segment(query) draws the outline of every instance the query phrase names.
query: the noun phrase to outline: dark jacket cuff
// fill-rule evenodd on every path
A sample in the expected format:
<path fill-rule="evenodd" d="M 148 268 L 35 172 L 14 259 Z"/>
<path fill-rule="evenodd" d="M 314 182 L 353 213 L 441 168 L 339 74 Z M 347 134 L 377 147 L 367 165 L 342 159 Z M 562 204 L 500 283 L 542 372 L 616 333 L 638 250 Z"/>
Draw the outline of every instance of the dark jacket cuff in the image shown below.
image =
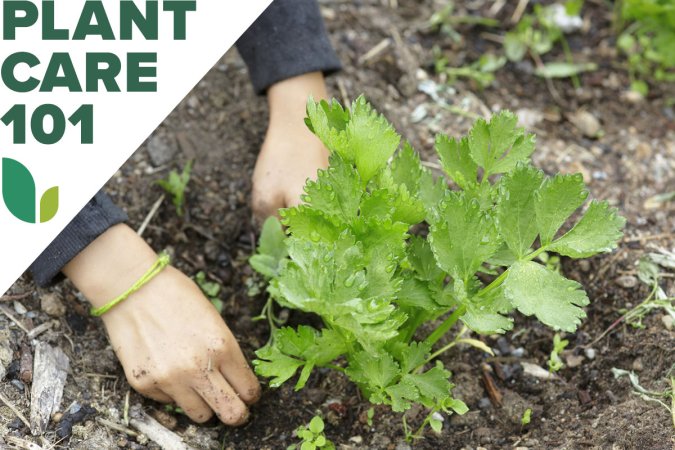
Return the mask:
<path fill-rule="evenodd" d="M 272 84 L 289 78 L 307 73 L 320 71 L 329 74 L 341 69 L 341 64 L 328 38 L 318 5 L 315 0 L 275 0 L 242 36 L 237 43 L 238 50 L 247 65 L 255 91 L 262 95 Z"/>
<path fill-rule="evenodd" d="M 35 282 L 42 287 L 47 286 L 54 282 L 63 267 L 83 250 L 100 235 L 112 226 L 127 221 L 127 215 L 111 201 L 105 193 L 99 192 L 81 211 L 34 262 L 30 268 Z"/>

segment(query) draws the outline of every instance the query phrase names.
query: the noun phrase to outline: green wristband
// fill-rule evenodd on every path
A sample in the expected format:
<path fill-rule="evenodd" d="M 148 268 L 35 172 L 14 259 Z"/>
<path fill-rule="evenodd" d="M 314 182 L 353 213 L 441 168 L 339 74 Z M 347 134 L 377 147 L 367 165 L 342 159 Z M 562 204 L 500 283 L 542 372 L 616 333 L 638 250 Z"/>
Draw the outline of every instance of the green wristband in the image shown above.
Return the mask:
<path fill-rule="evenodd" d="M 156 276 L 161 273 L 164 268 L 170 264 L 170 255 L 164 250 L 159 256 L 158 260 L 154 263 L 148 271 L 125 292 L 108 303 L 98 308 L 90 308 L 90 314 L 95 317 L 100 317 L 122 302 L 149 282 Z"/>

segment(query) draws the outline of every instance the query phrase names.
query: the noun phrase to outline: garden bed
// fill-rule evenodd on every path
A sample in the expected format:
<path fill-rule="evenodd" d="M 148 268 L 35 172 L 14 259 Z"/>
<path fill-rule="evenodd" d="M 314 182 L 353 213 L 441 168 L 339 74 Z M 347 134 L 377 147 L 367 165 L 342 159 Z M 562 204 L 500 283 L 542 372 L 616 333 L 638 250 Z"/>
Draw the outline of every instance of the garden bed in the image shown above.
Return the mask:
<path fill-rule="evenodd" d="M 473 348 L 447 352 L 442 358 L 458 386 L 453 393 L 471 408 L 467 415 L 446 417 L 441 435 L 429 431 L 412 447 L 421 449 L 576 448 L 669 449 L 674 445 L 673 424 L 666 408 L 635 396 L 627 378 L 614 379 L 612 367 L 636 371 L 642 385 L 658 392 L 668 388 L 668 373 L 675 362 L 675 331 L 667 315 L 658 309 L 646 317 L 642 330 L 620 325 L 598 340 L 624 309 L 638 305 L 650 292 L 636 277 L 636 262 L 648 252 L 675 248 L 675 202 L 653 202 L 654 195 L 675 191 L 675 88 L 665 84 L 652 88 L 646 100 L 627 92 L 629 81 L 614 48 L 610 10 L 601 2 L 587 2 L 582 15 L 592 26 L 569 39 L 572 51 L 579 60 L 596 62 L 598 70 L 580 75 L 581 87 L 576 90 L 568 79 L 548 84 L 535 76 L 529 62 L 510 63 L 497 73 L 494 85 L 481 91 L 467 81 L 447 87 L 434 72 L 433 45 L 443 47 L 453 65 L 460 66 L 499 46 L 485 28 L 462 29 L 465 45 L 452 45 L 449 37 L 429 30 L 428 19 L 444 2 L 401 0 L 397 2 L 322 0 L 323 16 L 346 70 L 328 80 L 332 92 L 342 103 L 363 93 L 408 138 L 432 170 L 438 168 L 432 139 L 439 130 L 453 137 L 465 134 L 475 118 L 506 108 L 518 113 L 528 130 L 537 134 L 536 165 L 548 172 L 581 172 L 594 198 L 609 200 L 627 218 L 626 235 L 615 252 L 583 262 L 561 261 L 564 275 L 580 282 L 589 294 L 588 316 L 576 333 L 564 336 L 570 342 L 562 358 L 566 365 L 553 381 L 532 376 L 527 363 L 546 367 L 554 332 L 533 321 L 519 316 L 514 334 L 482 338 L 498 355 L 492 358 Z M 269 330 L 264 322 L 252 322 L 264 304 L 264 294 L 248 296 L 262 285 L 246 263 L 257 240 L 248 205 L 252 168 L 265 131 L 266 101 L 254 95 L 241 61 L 234 51 L 227 54 L 107 185 L 107 192 L 129 212 L 131 225 L 138 228 L 162 192 L 153 182 L 193 158 L 196 162 L 187 194 L 186 217 L 180 218 L 167 200 L 143 235 L 155 249 L 172 248 L 177 266 L 191 277 L 201 270 L 223 286 L 224 316 L 249 357 L 266 342 Z M 343 448 L 407 449 L 399 416 L 377 406 L 371 426 L 366 415 L 370 405 L 344 376 L 330 371 L 316 371 L 303 391 L 295 393 L 291 385 L 265 390 L 261 402 L 252 409 L 252 420 L 242 428 L 230 429 L 213 422 L 199 428 L 183 417 L 164 414 L 162 406 L 131 392 L 128 404 L 138 404 L 196 448 L 283 449 L 297 441 L 291 433 L 319 412 L 326 419 L 326 435 Z M 70 358 L 71 366 L 62 403 L 64 412 L 73 402 L 97 410 L 75 426 L 71 435 L 61 440 L 53 423 L 43 439 L 59 448 L 158 448 L 100 423 L 95 417 L 116 421 L 122 416 L 129 387 L 98 320 L 88 318 L 86 305 L 68 283 L 37 292 L 26 276 L 8 294 L 30 293 L 19 301 L 26 312 L 6 300 L 0 303 L 28 328 L 55 321 L 37 340 L 60 347 Z M 5 315 L 0 313 L 0 346 L 12 351 L 9 375 L 0 384 L 0 393 L 27 417 L 30 388 L 21 381 L 21 360 L 32 354 L 29 338 Z M 0 436 L 16 436 L 49 447 L 31 435 L 9 408 L 0 405 Z M 593 134 L 575 119 L 588 114 L 597 120 L 602 132 Z M 49 308 L 43 297 L 55 296 L 67 309 Z M 487 14 L 490 5 L 472 2 L 475 9 L 458 11 Z M 496 16 L 505 21 L 512 17 L 514 5 L 508 4 Z M 663 278 L 662 287 L 672 295 L 675 288 L 672 278 Z M 312 322 L 313 318 L 291 314 L 291 324 Z M 520 419 L 527 408 L 533 409 L 531 422 L 523 427 Z M 424 417 L 423 410 L 409 413 L 411 423 Z"/>

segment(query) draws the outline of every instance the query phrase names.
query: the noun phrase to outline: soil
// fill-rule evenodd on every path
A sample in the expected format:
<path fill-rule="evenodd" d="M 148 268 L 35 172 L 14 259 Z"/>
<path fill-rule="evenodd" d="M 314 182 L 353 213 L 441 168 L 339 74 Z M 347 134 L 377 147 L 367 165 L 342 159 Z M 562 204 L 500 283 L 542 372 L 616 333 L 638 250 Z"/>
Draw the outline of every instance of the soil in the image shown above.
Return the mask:
<path fill-rule="evenodd" d="M 514 334 L 481 338 L 497 352 L 494 358 L 468 348 L 457 349 L 442 358 L 457 385 L 454 395 L 469 404 L 469 414 L 445 418 L 442 434 L 429 431 L 412 447 L 422 449 L 671 449 L 675 444 L 672 419 L 667 408 L 636 396 L 626 378 L 614 379 L 612 367 L 636 371 L 643 387 L 664 392 L 675 361 L 675 332 L 663 309 L 650 312 L 639 329 L 621 324 L 599 340 L 595 340 L 627 309 L 639 304 L 648 294 L 648 288 L 636 280 L 636 261 L 656 248 L 675 249 L 675 202 L 648 203 L 654 195 L 675 191 L 675 90 L 672 85 L 654 86 L 645 100 L 626 93 L 629 80 L 623 60 L 616 54 L 609 7 L 599 0 L 585 2 L 585 29 L 569 38 L 576 59 L 598 63 L 598 70 L 581 76 L 578 90 L 567 79 L 547 83 L 533 75 L 532 62 L 510 63 L 497 73 L 494 85 L 483 90 L 463 79 L 449 87 L 434 71 L 433 46 L 438 45 L 454 66 L 461 66 L 500 46 L 495 40 L 504 30 L 459 26 L 462 42 L 428 28 L 428 18 L 447 2 L 427 0 L 322 0 L 323 16 L 346 70 L 327 80 L 334 95 L 343 102 L 364 93 L 434 168 L 433 136 L 438 131 L 457 136 L 467 131 L 476 116 L 507 108 L 533 119 L 526 126 L 539 137 L 535 163 L 548 172 L 582 172 L 594 197 L 610 200 L 628 220 L 625 237 L 617 251 L 582 262 L 562 261 L 563 273 L 583 284 L 591 299 L 587 318 L 576 333 L 563 336 L 571 342 L 562 357 L 567 363 L 554 380 L 537 379 L 523 370 L 524 362 L 546 367 L 554 332 L 531 320 L 519 316 Z M 143 235 L 155 249 L 169 248 L 176 254 L 175 264 L 191 277 L 201 270 L 223 285 L 224 316 L 248 356 L 266 342 L 268 330 L 262 322 L 252 322 L 264 303 L 264 295 L 248 296 L 248 291 L 261 286 L 247 265 L 256 237 L 248 202 L 250 178 L 266 126 L 266 101 L 252 92 L 242 60 L 232 50 L 215 66 L 105 187 L 117 203 L 127 209 L 132 227 L 138 227 L 162 192 L 153 182 L 194 158 L 196 163 L 187 195 L 187 215 L 180 219 L 166 200 Z M 213 422 L 201 427 L 162 413 L 162 406 L 131 392 L 99 321 L 88 317 L 86 303 L 66 281 L 49 290 L 36 290 L 26 274 L 7 294 L 28 293 L 24 299 L 1 301 L 28 329 L 53 320 L 53 326 L 36 339 L 60 347 L 72 360 L 61 409 L 65 413 L 73 403 L 96 411 L 92 414 L 69 414 L 73 433 L 60 438 L 55 420 L 42 438 L 34 438 L 8 407 L 0 405 L 0 436 L 13 436 L 50 448 L 157 448 L 156 444 L 105 427 L 94 418 L 119 421 L 129 391 L 131 405 L 140 404 L 196 448 L 255 449 L 283 449 L 296 441 L 292 431 L 319 412 L 327 419 L 326 435 L 341 448 L 407 449 L 399 416 L 377 406 L 371 426 L 365 418 L 369 405 L 343 376 L 331 371 L 316 370 L 305 389 L 295 393 L 291 386 L 266 390 L 247 425 L 232 430 Z M 0 334 L 11 351 L 8 375 L 0 383 L 0 393 L 28 417 L 30 388 L 21 361 L 31 357 L 31 342 L 24 332 L 0 313 Z M 571 120 L 582 109 L 598 120 L 603 133 L 594 139 L 583 135 Z M 458 14 L 489 14 L 493 1 L 455 1 Z M 507 25 L 517 2 L 504 2 L 495 17 Z M 665 273 L 661 287 L 674 295 L 673 271 Z M 386 38 L 390 44 L 378 54 L 363 57 Z M 45 297 L 65 303 L 66 309 L 46 307 Z M 523 426 L 520 419 L 527 408 L 533 409 L 530 425 Z M 423 418 L 423 411 L 413 411 L 407 420 L 415 425 Z M 544 59 L 562 58 L 556 51 Z M 501 406 L 495 399 L 494 390 L 501 394 Z"/>

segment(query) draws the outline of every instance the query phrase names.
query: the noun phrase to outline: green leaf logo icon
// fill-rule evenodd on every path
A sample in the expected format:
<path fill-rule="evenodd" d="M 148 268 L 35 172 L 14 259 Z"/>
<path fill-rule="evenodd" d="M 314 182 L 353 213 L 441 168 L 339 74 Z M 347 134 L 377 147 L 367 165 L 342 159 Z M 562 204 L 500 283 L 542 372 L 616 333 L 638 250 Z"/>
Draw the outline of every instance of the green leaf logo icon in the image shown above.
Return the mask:
<path fill-rule="evenodd" d="M 37 199 L 35 183 L 32 175 L 28 169 L 18 161 L 8 158 L 2 158 L 2 191 L 3 199 L 8 210 L 18 219 L 28 223 L 37 223 Z M 40 200 L 40 223 L 44 223 L 49 221 L 56 215 L 59 205 L 59 191 L 58 187 L 52 187 L 43 194 Z"/>

